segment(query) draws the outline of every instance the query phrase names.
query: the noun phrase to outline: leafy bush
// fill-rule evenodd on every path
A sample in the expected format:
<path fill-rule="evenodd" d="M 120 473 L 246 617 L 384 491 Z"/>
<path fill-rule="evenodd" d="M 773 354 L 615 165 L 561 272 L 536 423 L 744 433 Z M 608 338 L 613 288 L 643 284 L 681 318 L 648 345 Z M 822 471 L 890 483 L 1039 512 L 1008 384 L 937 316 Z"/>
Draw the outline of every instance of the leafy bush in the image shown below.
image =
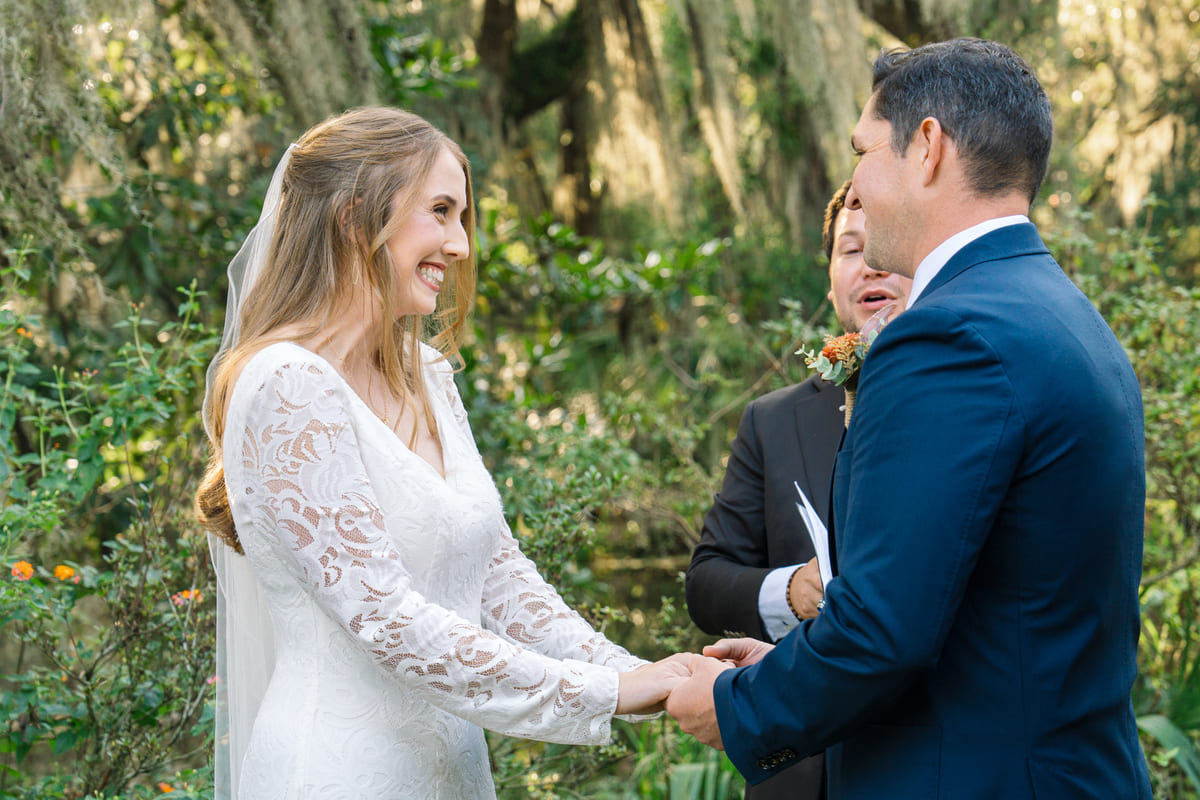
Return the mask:
<path fill-rule="evenodd" d="M 26 252 L 4 274 L 0 317 L 3 387 L 0 391 L 0 477 L 0 549 L 7 574 L 0 581 L 0 626 L 5 644 L 0 649 L 0 717 L 4 722 L 0 797 L 35 798 L 158 794 L 155 782 L 203 787 L 210 779 L 188 767 L 206 763 L 211 746 L 209 701 L 212 693 L 213 590 L 205 541 L 191 517 L 189 498 L 202 451 L 193 420 L 198 377 L 213 343 L 195 323 L 197 296 L 194 286 L 184 293 L 178 322 L 154 325 L 135 307 L 123 325 L 128 341 L 114 353 L 91 352 L 100 369 L 75 372 L 58 364 L 58 353 L 23 293 Z"/>

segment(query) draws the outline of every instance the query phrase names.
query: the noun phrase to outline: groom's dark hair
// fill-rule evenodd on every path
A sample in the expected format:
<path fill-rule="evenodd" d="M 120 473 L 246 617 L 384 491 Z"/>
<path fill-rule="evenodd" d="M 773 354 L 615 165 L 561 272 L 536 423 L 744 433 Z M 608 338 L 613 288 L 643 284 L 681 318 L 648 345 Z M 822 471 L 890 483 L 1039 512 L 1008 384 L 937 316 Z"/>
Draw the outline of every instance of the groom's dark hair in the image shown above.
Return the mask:
<path fill-rule="evenodd" d="M 1031 67 L 1016 52 L 1001 44 L 981 39 L 961 38 L 905 50 L 882 51 L 874 63 L 874 115 L 892 124 L 892 148 L 903 155 L 924 118 L 935 117 L 962 157 L 970 188 L 979 196 L 994 196 L 1016 190 L 1024 192 L 1032 204 L 1045 176 L 1053 134 L 1050 101 Z"/>

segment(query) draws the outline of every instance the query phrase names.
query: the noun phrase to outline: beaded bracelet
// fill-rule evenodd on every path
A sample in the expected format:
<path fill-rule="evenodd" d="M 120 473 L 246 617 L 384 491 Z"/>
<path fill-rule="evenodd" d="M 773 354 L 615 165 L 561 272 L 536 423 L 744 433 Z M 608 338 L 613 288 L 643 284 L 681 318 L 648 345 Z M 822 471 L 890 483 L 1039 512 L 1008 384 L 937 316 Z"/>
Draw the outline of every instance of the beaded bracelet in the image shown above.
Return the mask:
<path fill-rule="evenodd" d="M 798 620 L 802 619 L 792 603 L 790 590 L 791 584 L 797 574 L 805 565 L 802 564 L 795 569 L 790 577 L 785 590 L 785 598 L 789 609 Z"/>

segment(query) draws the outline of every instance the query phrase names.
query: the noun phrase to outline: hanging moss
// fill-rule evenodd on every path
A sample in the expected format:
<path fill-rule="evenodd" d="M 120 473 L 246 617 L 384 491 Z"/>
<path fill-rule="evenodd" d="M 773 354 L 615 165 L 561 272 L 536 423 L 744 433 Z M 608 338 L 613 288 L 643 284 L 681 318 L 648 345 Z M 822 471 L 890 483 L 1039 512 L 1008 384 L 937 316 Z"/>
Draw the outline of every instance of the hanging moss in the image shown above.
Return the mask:
<path fill-rule="evenodd" d="M 89 67 L 102 27 L 112 25 L 111 19 L 129 14 L 133 3 L 104 3 L 107 13 L 102 15 L 89 0 L 61 0 L 39 3 L 5 0 L 0 3 L 0 129 L 5 133 L 0 138 L 0 239 L 4 244 L 0 264 L 14 264 L 13 250 L 28 245 L 48 249 L 62 258 L 81 258 L 81 239 L 78 223 L 65 206 L 62 189 L 73 159 L 78 156 L 95 165 L 104 179 L 120 184 L 124 173 L 117 138 L 106 116 L 100 89 L 102 77 Z"/>

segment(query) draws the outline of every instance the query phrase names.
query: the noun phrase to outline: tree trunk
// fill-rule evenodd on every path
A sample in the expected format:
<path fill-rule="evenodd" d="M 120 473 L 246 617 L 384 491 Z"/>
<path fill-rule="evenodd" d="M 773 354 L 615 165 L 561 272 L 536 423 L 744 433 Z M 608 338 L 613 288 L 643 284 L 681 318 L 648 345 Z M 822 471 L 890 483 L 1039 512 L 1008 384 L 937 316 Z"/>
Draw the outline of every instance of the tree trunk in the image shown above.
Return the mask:
<path fill-rule="evenodd" d="M 783 228 L 792 244 L 799 244 L 805 230 L 818 226 L 830 190 L 849 176 L 852 166 L 848 139 L 869 91 L 868 52 L 861 32 L 860 17 L 853 0 L 765 0 L 731 4 L 722 0 L 683 0 L 683 11 L 692 45 L 693 83 L 701 131 L 730 208 L 741 223 Z"/>
<path fill-rule="evenodd" d="M 728 32 L 724 13 L 711 14 L 712 7 L 701 0 L 685 0 L 683 10 L 692 45 L 693 83 L 696 94 L 696 111 L 701 133 L 708 147 L 713 166 L 729 206 L 737 220 L 744 220 L 743 179 L 738 157 L 737 107 L 732 94 L 737 74 L 736 65 L 721 44 L 727 40 Z"/>
<path fill-rule="evenodd" d="M 275 78 L 289 110 L 304 128 L 356 105 L 378 103 L 379 97 L 373 76 L 374 60 L 370 50 L 370 30 L 358 4 L 352 0 L 287 0 L 246 2 L 242 0 L 193 0 L 190 10 L 228 36 L 235 51 L 258 60 L 258 67 L 267 69 Z"/>
<path fill-rule="evenodd" d="M 587 88 L 591 175 L 578 177 L 588 181 L 592 199 L 608 201 L 624 212 L 623 224 L 634 218 L 661 220 L 670 230 L 681 231 L 684 222 L 683 207 L 686 179 L 680 167 L 683 152 L 666 106 L 657 59 L 650 41 L 644 9 L 634 0 L 590 0 L 579 5 L 587 44 Z"/>

